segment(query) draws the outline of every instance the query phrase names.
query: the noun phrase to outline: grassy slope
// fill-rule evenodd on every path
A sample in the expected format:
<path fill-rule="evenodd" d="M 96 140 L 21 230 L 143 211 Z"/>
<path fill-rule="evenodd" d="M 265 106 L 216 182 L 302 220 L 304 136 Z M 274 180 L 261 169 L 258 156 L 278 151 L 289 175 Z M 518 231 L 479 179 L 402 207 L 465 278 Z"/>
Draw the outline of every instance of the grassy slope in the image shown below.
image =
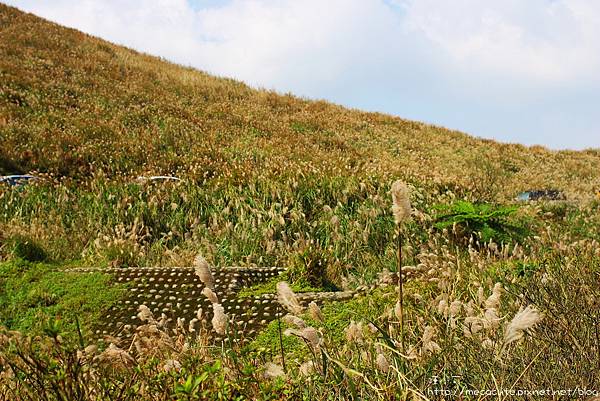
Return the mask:
<path fill-rule="evenodd" d="M 325 274 L 335 280 L 350 272 L 369 278 L 383 268 L 394 268 L 394 251 L 389 242 L 392 225 L 386 199 L 389 182 L 399 176 L 418 185 L 419 198 L 413 200 L 416 207 L 424 210 L 430 203 L 448 199 L 445 188 L 453 188 L 455 195 L 500 200 L 513 196 L 516 191 L 532 187 L 559 187 L 584 198 L 592 195 L 592 187 L 599 182 L 600 158 L 598 151 L 556 152 L 477 139 L 458 132 L 380 114 L 350 110 L 321 101 L 309 101 L 250 88 L 241 83 L 215 77 L 128 50 L 0 4 L 0 173 L 42 170 L 88 183 L 80 188 L 70 184 L 0 194 L 3 213 L 0 217 L 0 243 L 23 236 L 39 244 L 53 261 L 78 260 L 97 265 L 115 261 L 125 265 L 187 264 L 198 250 L 216 264 L 275 264 L 301 268 L 292 279 L 304 278 L 306 266 L 311 265 L 313 277 Z M 130 177 L 141 173 L 177 173 L 192 182 L 176 188 L 141 188 L 120 183 L 119 175 Z M 318 280 L 311 285 L 329 286 Z"/>
<path fill-rule="evenodd" d="M 292 96 L 254 90 L 239 82 L 213 77 L 195 70 L 178 66 L 45 21 L 0 4 L 0 166 L 4 172 L 38 170 L 85 178 L 100 169 L 109 174 L 166 173 L 173 172 L 192 178 L 217 177 L 245 182 L 248 178 L 292 174 L 401 176 L 421 182 L 451 183 L 482 191 L 500 181 L 493 195 L 513 196 L 515 191 L 532 187 L 557 187 L 587 196 L 599 183 L 600 155 L 596 149 L 583 152 L 552 152 L 540 147 L 529 148 L 473 138 L 461 133 L 385 115 L 350 110 L 321 101 L 307 101 Z"/>

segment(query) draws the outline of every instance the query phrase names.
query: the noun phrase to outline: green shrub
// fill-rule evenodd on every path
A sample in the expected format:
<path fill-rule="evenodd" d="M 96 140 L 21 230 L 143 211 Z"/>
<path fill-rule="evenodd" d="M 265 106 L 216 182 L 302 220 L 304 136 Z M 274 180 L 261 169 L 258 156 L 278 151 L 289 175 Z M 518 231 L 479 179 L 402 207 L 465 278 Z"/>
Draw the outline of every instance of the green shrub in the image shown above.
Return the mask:
<path fill-rule="evenodd" d="M 435 227 L 439 229 L 451 228 L 457 226 L 455 232 L 459 237 L 468 238 L 476 237 L 483 242 L 487 243 L 491 240 L 497 243 L 507 243 L 515 241 L 520 242 L 527 234 L 527 230 L 522 226 L 511 221 L 511 216 L 519 209 L 515 206 L 500 206 L 484 203 L 473 203 L 465 201 L 457 201 L 451 205 L 439 205 L 435 207 L 441 212 L 435 218 Z"/>
<path fill-rule="evenodd" d="M 329 290 L 337 290 L 335 283 L 339 278 L 341 268 L 336 268 L 336 266 L 326 252 L 317 245 L 310 245 L 305 249 L 292 257 L 292 263 L 289 272 L 290 278 L 300 284 L 305 284 L 311 287 Z"/>
<path fill-rule="evenodd" d="M 136 267 L 140 265 L 139 261 L 138 252 L 133 245 L 125 243 L 116 243 L 108 246 L 100 251 L 100 258 L 107 262 L 106 263 L 112 267 L 121 267 L 125 268 L 132 267 Z"/>
<path fill-rule="evenodd" d="M 40 262 L 45 261 L 49 258 L 46 252 L 42 247 L 42 246 L 32 239 L 26 236 L 17 235 L 9 238 L 5 243 L 3 247 L 2 253 L 9 257 L 17 258 L 32 262 Z"/>

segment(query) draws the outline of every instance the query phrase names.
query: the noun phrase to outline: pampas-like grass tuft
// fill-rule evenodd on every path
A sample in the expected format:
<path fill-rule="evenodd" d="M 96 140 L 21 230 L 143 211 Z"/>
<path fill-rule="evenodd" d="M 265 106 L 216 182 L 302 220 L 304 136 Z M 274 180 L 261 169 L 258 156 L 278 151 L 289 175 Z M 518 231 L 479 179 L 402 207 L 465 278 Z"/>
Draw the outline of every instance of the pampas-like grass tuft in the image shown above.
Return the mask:
<path fill-rule="evenodd" d="M 149 322 L 149 323 L 154 321 L 153 315 L 149 308 L 145 305 L 141 304 L 138 308 L 138 312 L 139 311 L 137 315 L 138 319 L 143 322 Z"/>
<path fill-rule="evenodd" d="M 202 290 L 202 294 L 212 303 L 210 304 L 218 304 L 219 302 L 218 298 L 215 292 L 208 287 L 206 287 Z"/>
<path fill-rule="evenodd" d="M 392 201 L 393 199 L 392 211 L 396 225 L 400 225 L 409 220 L 412 212 L 410 200 L 410 193 L 408 188 L 404 182 L 397 180 L 392 185 L 391 189 Z"/>
<path fill-rule="evenodd" d="M 135 363 L 133 357 L 126 351 L 122 349 L 111 343 L 108 348 L 96 357 L 96 360 L 110 368 L 117 370 L 122 370 L 131 368 Z"/>
<path fill-rule="evenodd" d="M 302 338 L 310 346 L 313 351 L 316 351 L 319 347 L 321 345 L 322 339 L 318 331 L 313 327 L 306 327 L 300 330 L 294 329 L 286 329 L 284 333 L 287 336 L 293 335 Z"/>
<path fill-rule="evenodd" d="M 525 332 L 533 328 L 536 324 L 542 320 L 543 314 L 539 312 L 535 306 L 531 305 L 518 312 L 513 318 L 510 323 L 506 326 L 504 338 L 504 346 L 509 344 L 522 338 Z"/>
<path fill-rule="evenodd" d="M 225 335 L 226 331 L 228 318 L 226 314 L 222 305 L 217 303 L 212 303 L 213 313 L 213 317 L 211 321 L 214 330 L 217 334 L 221 335 Z"/>
<path fill-rule="evenodd" d="M 294 315 L 289 314 L 285 316 L 282 319 L 285 323 L 289 325 L 293 325 L 300 329 L 302 329 L 306 327 L 307 326 L 305 322 L 300 318 Z"/>
<path fill-rule="evenodd" d="M 285 375 L 284 369 L 281 366 L 271 362 L 267 362 L 265 365 L 265 369 L 264 376 L 267 378 L 271 378 L 271 379 L 279 377 L 284 377 Z"/>
<path fill-rule="evenodd" d="M 210 267 L 208 263 L 204 257 L 198 254 L 194 260 L 194 264 L 195 272 L 204 285 L 214 291 L 214 278 L 211 271 Z"/>
<path fill-rule="evenodd" d="M 377 367 L 381 372 L 386 373 L 388 372 L 390 368 L 390 364 L 386 357 L 381 353 L 379 353 L 376 358 L 376 363 Z"/>
<path fill-rule="evenodd" d="M 308 307 L 309 313 L 312 319 L 319 322 L 323 323 L 324 321 L 324 317 L 319 306 L 313 301 L 309 303 Z"/>
<path fill-rule="evenodd" d="M 278 282 L 277 285 L 277 299 L 280 304 L 291 313 L 295 315 L 299 315 L 303 313 L 304 309 L 300 304 L 295 294 L 286 282 Z"/>

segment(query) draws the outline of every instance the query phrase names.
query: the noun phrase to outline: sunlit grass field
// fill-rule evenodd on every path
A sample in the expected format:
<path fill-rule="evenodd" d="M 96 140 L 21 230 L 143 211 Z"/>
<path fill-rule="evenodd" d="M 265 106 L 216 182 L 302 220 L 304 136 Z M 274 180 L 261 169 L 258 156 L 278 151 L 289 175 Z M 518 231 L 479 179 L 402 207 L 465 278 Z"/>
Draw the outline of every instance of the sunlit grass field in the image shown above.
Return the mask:
<path fill-rule="evenodd" d="M 0 174 L 33 173 L 43 178 L 30 186 L 0 189 L 0 327 L 0 400 L 52 399 L 170 400 L 211 399 L 460 399 L 531 399 L 535 395 L 478 396 L 474 391 L 577 390 L 585 393 L 549 394 L 554 399 L 584 399 L 600 389 L 600 205 L 596 194 L 600 186 L 600 150 L 557 151 L 479 139 L 439 127 L 253 88 L 129 50 L 0 5 Z M 378 286 L 346 302 L 328 303 L 272 323 L 250 343 L 239 344 L 230 336 L 221 345 L 190 339 L 183 331 L 166 330 L 154 315 L 129 347 L 98 349 L 90 341 L 88 329 L 110 305 L 117 303 L 126 288 L 112 285 L 106 273 L 83 277 L 64 271 L 70 267 L 191 266 L 199 253 L 213 266 L 285 266 L 285 278 L 297 290 L 336 290 Z M 444 209 L 461 201 L 489 206 L 493 212 L 516 206 L 499 225 L 518 227 L 520 234 L 487 239 L 468 222 L 439 226 Z M 408 184 L 412 217 L 401 229 L 403 271 L 411 274 L 404 286 L 402 311 L 398 311 L 397 250 L 390 186 L 397 178 Z M 516 194 L 528 189 L 559 189 L 567 200 L 516 204 Z M 181 177 L 181 183 L 141 183 L 136 177 L 163 174 Z M 275 291 L 275 282 L 245 292 Z"/>

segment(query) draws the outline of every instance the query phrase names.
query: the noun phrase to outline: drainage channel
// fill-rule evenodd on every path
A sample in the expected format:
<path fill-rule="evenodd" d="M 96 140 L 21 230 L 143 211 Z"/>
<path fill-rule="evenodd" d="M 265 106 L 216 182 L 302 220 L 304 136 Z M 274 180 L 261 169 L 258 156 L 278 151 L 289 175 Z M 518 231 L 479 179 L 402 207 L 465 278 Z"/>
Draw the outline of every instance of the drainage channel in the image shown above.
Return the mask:
<path fill-rule="evenodd" d="M 150 267 L 148 268 L 75 268 L 68 271 L 84 274 L 95 272 L 111 274 L 115 283 L 123 283 L 127 285 L 127 292 L 118 304 L 111 306 L 102 317 L 93 332 L 94 338 L 98 340 L 108 336 L 123 338 L 130 338 L 138 326 L 144 324 L 137 316 L 139 305 L 146 305 L 157 319 L 165 316 L 168 329 L 175 329 L 179 323 L 190 333 L 199 333 L 201 327 L 209 328 L 212 317 L 211 303 L 201 294 L 205 286 L 196 275 L 193 267 Z M 269 281 L 283 273 L 285 269 L 281 267 L 224 267 L 212 271 L 215 281 L 215 291 L 229 318 L 236 338 L 251 338 L 271 321 L 284 314 L 277 301 L 276 294 L 264 294 L 238 298 L 239 290 Z M 318 302 L 351 299 L 356 293 L 351 291 L 315 292 L 297 294 L 300 303 L 306 305 L 312 301 Z M 199 309 L 202 309 L 201 318 L 197 318 Z M 214 340 L 220 339 L 215 335 Z"/>

